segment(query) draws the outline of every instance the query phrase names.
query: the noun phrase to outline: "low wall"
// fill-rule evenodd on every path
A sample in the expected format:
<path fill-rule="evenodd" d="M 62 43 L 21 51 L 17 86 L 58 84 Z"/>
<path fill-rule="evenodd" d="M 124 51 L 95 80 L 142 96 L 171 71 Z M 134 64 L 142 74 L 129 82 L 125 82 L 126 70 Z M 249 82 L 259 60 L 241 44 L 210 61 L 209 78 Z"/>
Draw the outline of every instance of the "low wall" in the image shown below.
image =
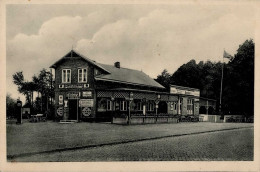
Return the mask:
<path fill-rule="evenodd" d="M 204 122 L 208 121 L 208 115 L 206 114 L 199 114 L 199 118 L 201 119 L 200 122 Z"/>
<path fill-rule="evenodd" d="M 222 120 L 220 120 L 220 115 L 214 115 L 201 114 L 200 113 L 199 118 L 203 120 L 199 120 L 202 122 L 211 122 L 220 123 L 224 121 Z"/>
<path fill-rule="evenodd" d="M 112 123 L 117 124 L 127 124 L 127 118 L 119 117 L 113 117 L 112 122 Z"/>
<path fill-rule="evenodd" d="M 224 115 L 224 122 L 230 122 L 229 119 L 232 119 L 234 123 L 235 122 L 242 122 L 246 121 L 246 118 L 242 115 Z"/>
<path fill-rule="evenodd" d="M 130 124 L 146 124 L 163 123 L 178 123 L 178 119 L 173 117 L 162 117 L 146 116 L 132 116 L 130 119 Z M 121 117 L 117 118 L 113 117 L 112 123 L 115 124 L 127 124 L 127 118 L 119 118 Z"/>

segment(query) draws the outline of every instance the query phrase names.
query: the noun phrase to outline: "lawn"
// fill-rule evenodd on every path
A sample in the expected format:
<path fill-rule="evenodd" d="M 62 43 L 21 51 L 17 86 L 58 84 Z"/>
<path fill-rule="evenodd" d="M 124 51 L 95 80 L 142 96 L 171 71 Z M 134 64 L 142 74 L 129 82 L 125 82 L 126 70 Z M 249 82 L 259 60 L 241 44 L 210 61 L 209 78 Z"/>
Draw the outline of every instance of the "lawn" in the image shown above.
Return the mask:
<path fill-rule="evenodd" d="M 167 136 L 193 133 L 209 131 L 228 129 L 236 128 L 253 127 L 253 124 L 245 123 L 209 123 L 205 122 L 191 123 L 157 124 L 137 125 L 118 125 L 107 123 L 84 123 L 64 124 L 48 121 L 49 122 L 32 123 L 26 122 L 21 125 L 17 125 L 9 122 L 7 124 L 7 155 L 10 156 L 23 154 L 40 152 L 63 149 L 96 145 L 123 142 Z"/>

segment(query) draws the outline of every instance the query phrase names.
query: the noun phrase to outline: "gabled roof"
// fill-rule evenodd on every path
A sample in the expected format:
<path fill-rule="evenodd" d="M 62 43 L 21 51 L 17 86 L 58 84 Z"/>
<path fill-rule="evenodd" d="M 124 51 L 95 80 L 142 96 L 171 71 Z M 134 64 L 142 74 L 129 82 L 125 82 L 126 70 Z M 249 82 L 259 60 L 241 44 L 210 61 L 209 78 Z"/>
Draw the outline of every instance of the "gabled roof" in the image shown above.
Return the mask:
<path fill-rule="evenodd" d="M 96 80 L 100 80 L 114 82 L 129 84 L 134 85 L 144 86 L 160 88 L 165 88 L 147 75 L 141 71 L 131 69 L 123 68 L 119 68 L 115 67 L 112 65 L 101 64 L 94 61 L 78 53 L 73 50 L 70 51 L 70 52 L 50 66 L 50 68 L 52 68 L 56 69 L 64 60 L 72 58 L 80 58 L 89 63 L 106 72 L 104 73 L 106 74 L 102 74 L 95 77 Z"/>
<path fill-rule="evenodd" d="M 144 86 L 161 88 L 165 88 L 153 79 L 148 76 L 148 75 L 141 71 L 125 68 L 118 68 L 112 65 L 109 65 L 97 63 L 101 66 L 106 69 L 111 73 L 109 74 L 102 74 L 95 77 L 96 80 L 101 80 L 115 82 L 130 84 L 135 85 L 139 85 Z"/>
<path fill-rule="evenodd" d="M 97 67 L 108 73 L 111 73 L 105 69 L 101 66 L 99 65 L 94 61 L 81 54 L 78 54 L 80 53 L 73 51 L 75 50 L 72 50 L 64 56 L 53 64 L 53 65 L 50 66 L 50 68 L 55 68 L 53 69 L 57 68 L 57 66 L 65 60 L 69 58 L 78 57 L 87 62 L 88 62 Z"/>

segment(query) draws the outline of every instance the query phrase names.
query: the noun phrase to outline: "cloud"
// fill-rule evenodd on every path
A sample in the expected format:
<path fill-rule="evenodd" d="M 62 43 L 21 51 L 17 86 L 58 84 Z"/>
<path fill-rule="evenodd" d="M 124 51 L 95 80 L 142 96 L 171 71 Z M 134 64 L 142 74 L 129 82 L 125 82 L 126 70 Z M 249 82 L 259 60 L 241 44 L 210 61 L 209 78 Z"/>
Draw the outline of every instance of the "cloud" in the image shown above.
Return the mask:
<path fill-rule="evenodd" d="M 240 11 L 230 11 L 222 7 L 214 8 L 215 11 L 208 8 L 198 8 L 170 7 L 172 8 L 154 9 L 139 16 L 133 17 L 129 14 L 124 13 L 124 10 L 97 10 L 87 15 L 67 16 L 54 17 L 44 22 L 36 34 L 30 35 L 22 33 L 18 33 L 13 39 L 7 41 L 7 81 L 9 85 L 12 79 L 11 75 L 17 71 L 23 70 L 27 79 L 30 80 L 33 74 L 37 74 L 42 68 L 48 68 L 49 66 L 71 50 L 72 46 L 78 51 L 92 59 L 101 63 L 112 64 L 116 61 L 121 61 L 121 65 L 124 67 L 142 70 L 154 78 L 166 68 L 172 73 L 181 65 L 194 58 L 198 60 L 221 60 L 221 56 L 224 48 L 231 53 L 235 53 L 236 49 L 245 40 L 253 37 L 254 31 L 254 23 L 249 16 L 245 17 L 249 10 L 244 10 L 242 15 Z M 13 85 L 11 90 L 16 88 Z"/>

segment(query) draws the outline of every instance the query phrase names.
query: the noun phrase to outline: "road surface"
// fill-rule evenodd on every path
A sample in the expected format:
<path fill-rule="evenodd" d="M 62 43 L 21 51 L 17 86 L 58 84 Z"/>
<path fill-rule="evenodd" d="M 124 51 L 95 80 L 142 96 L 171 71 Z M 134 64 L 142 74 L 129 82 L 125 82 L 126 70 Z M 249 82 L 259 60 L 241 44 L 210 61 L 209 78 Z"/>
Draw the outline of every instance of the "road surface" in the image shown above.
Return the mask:
<path fill-rule="evenodd" d="M 107 145 L 96 147 L 74 150 L 70 150 L 50 153 L 46 153 L 14 158 L 12 161 L 56 161 L 80 162 L 83 161 L 253 161 L 254 143 L 254 137 L 253 128 L 243 128 L 239 129 L 211 132 L 199 134 L 193 134 L 181 136 L 166 137 L 164 138 L 141 141 L 111 145 Z"/>

